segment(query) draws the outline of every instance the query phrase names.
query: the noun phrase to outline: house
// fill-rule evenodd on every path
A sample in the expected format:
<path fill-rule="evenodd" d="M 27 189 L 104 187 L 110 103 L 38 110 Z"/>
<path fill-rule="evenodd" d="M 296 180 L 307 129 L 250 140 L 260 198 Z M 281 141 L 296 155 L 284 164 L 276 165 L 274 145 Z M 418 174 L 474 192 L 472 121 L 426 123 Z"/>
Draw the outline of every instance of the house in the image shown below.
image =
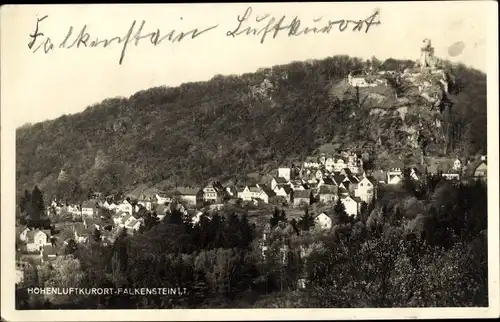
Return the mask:
<path fill-rule="evenodd" d="M 339 188 L 341 186 L 343 186 L 351 192 L 349 193 L 354 193 L 356 189 L 359 182 L 359 179 L 354 175 L 352 173 L 349 168 L 345 168 L 343 172 L 344 174 L 345 172 L 345 177 L 343 181 L 339 184 Z"/>
<path fill-rule="evenodd" d="M 152 202 L 151 198 L 143 196 L 140 197 L 137 203 L 138 205 L 142 205 L 147 211 L 151 211 L 152 209 Z"/>
<path fill-rule="evenodd" d="M 452 168 L 453 170 L 458 172 L 462 171 L 462 165 L 461 161 L 457 158 L 454 162 L 453 164 L 453 168 Z"/>
<path fill-rule="evenodd" d="M 114 211 L 116 212 L 118 207 L 118 205 L 116 203 L 112 202 L 110 202 L 108 208 L 109 210 Z"/>
<path fill-rule="evenodd" d="M 18 236 L 19 234 L 19 239 L 24 242 L 25 241 L 27 240 L 27 233 L 31 230 L 28 227 L 23 225 L 24 226 L 20 226 L 17 228 Z"/>
<path fill-rule="evenodd" d="M 346 181 L 346 176 L 341 174 L 335 174 L 337 175 L 333 175 L 331 178 L 333 181 L 335 185 L 339 186 L 343 183 L 342 182 Z"/>
<path fill-rule="evenodd" d="M 86 200 L 88 201 L 84 201 L 81 206 L 81 212 L 82 216 L 91 216 L 91 217 L 97 214 L 97 202 L 94 200 Z"/>
<path fill-rule="evenodd" d="M 277 196 L 279 196 L 284 197 L 289 203 L 291 200 L 291 199 L 293 191 L 292 187 L 289 185 L 280 185 L 276 186 L 274 190 L 273 190 L 276 195 Z"/>
<path fill-rule="evenodd" d="M 411 167 L 409 171 L 410 178 L 415 181 L 420 181 L 423 179 L 425 170 L 421 169 L 421 167 L 417 166 L 413 167 Z"/>
<path fill-rule="evenodd" d="M 326 161 L 326 154 L 324 153 L 320 153 L 318 159 L 318 160 L 320 164 L 320 165 L 324 166 Z"/>
<path fill-rule="evenodd" d="M 475 165 L 473 172 L 473 176 L 475 179 L 487 181 L 487 165 L 486 160 L 481 160 L 481 162 L 479 164 Z"/>
<path fill-rule="evenodd" d="M 174 194 L 177 199 L 185 202 L 189 205 L 196 205 L 202 202 L 203 200 L 203 190 L 197 188 L 187 187 L 179 187 L 175 189 Z"/>
<path fill-rule="evenodd" d="M 41 230 L 35 229 L 37 230 L 31 230 L 26 233 L 26 248 L 28 252 L 36 252 L 41 250 L 43 246 L 47 245 L 51 245 L 51 243 L 50 239 L 51 235 L 49 230 Z"/>
<path fill-rule="evenodd" d="M 398 168 L 391 168 L 387 173 L 387 184 L 395 185 L 400 183 L 402 180 L 402 172 L 401 168 L 397 167 Z"/>
<path fill-rule="evenodd" d="M 333 170 L 334 172 L 338 172 L 342 170 L 343 169 L 348 167 L 346 163 L 341 159 L 337 159 L 337 160 L 333 165 Z"/>
<path fill-rule="evenodd" d="M 303 164 L 303 168 L 319 168 L 320 166 L 320 164 L 317 158 L 315 157 L 306 157 L 306 159 Z"/>
<path fill-rule="evenodd" d="M 348 156 L 347 169 L 351 170 L 351 174 L 355 174 L 359 173 L 362 169 L 362 159 L 358 157 L 358 155 L 354 153 L 350 153 Z"/>
<path fill-rule="evenodd" d="M 128 230 L 132 230 L 136 231 L 140 228 L 141 224 L 141 221 L 137 218 L 133 217 L 135 216 L 131 214 L 129 214 L 124 217 L 123 216 L 118 224 L 120 227 L 125 228 Z"/>
<path fill-rule="evenodd" d="M 262 199 L 265 203 L 269 203 L 269 199 L 275 196 L 276 196 L 276 194 L 269 186 L 262 184 L 260 187 L 261 191 L 259 196 L 256 198 Z"/>
<path fill-rule="evenodd" d="M 330 172 L 334 171 L 335 160 L 332 158 L 330 157 L 325 160 L 325 169 Z"/>
<path fill-rule="evenodd" d="M 77 205 L 67 205 L 67 211 L 73 215 L 73 217 L 82 215 L 82 213 L 81 208 Z"/>
<path fill-rule="evenodd" d="M 133 207 L 130 201 L 126 199 L 119 204 L 118 205 L 116 209 L 117 212 L 122 212 L 130 214 L 134 213 L 133 212 Z"/>
<path fill-rule="evenodd" d="M 349 181 L 353 183 L 357 183 L 359 181 L 357 177 L 355 175 L 351 168 L 344 168 L 340 171 L 340 175 L 342 175 L 346 177 L 344 180 L 345 181 Z"/>
<path fill-rule="evenodd" d="M 290 181 L 291 179 L 291 169 L 289 168 L 284 168 L 280 167 L 279 169 L 278 167 L 278 177 L 284 178 L 285 180 Z"/>
<path fill-rule="evenodd" d="M 300 190 L 294 191 L 293 200 L 293 205 L 296 207 L 300 206 L 303 204 L 309 205 L 310 204 L 311 190 L 307 189 L 309 190 Z"/>
<path fill-rule="evenodd" d="M 371 202 L 375 195 L 375 188 L 376 182 L 374 178 L 371 178 L 364 176 L 359 182 L 355 191 L 354 194 L 355 197 L 359 197 L 363 202 L 369 203 Z"/>
<path fill-rule="evenodd" d="M 203 216 L 209 220 L 211 220 L 211 218 L 210 217 L 205 215 L 202 211 L 196 210 L 188 210 L 188 213 L 191 219 L 192 224 L 194 225 L 200 222 L 200 221 Z"/>
<path fill-rule="evenodd" d="M 257 184 L 255 185 L 251 185 L 245 186 L 243 190 L 239 192 L 238 193 L 238 197 L 245 201 L 250 201 L 253 199 L 258 198 L 258 197 L 260 194 L 261 190 L 259 185 Z"/>
<path fill-rule="evenodd" d="M 307 189 L 304 182 L 303 182 L 299 180 L 296 180 L 292 181 L 290 186 L 294 191 L 301 190 L 305 190 Z"/>
<path fill-rule="evenodd" d="M 173 200 L 170 197 L 164 194 L 156 193 L 155 196 L 157 203 L 160 204 L 170 203 Z"/>
<path fill-rule="evenodd" d="M 340 199 L 341 201 L 344 205 L 346 213 L 350 216 L 352 216 L 356 217 L 358 214 L 360 207 L 361 199 L 358 197 L 345 196 L 341 196 Z"/>
<path fill-rule="evenodd" d="M 460 171 L 452 169 L 448 170 L 450 171 L 444 172 L 442 173 L 442 177 L 446 179 L 447 180 L 460 180 Z"/>
<path fill-rule="evenodd" d="M 83 220 L 83 224 L 85 228 L 92 231 L 95 229 L 96 229 L 100 230 L 103 226 L 103 224 L 100 218 L 94 218 L 88 217 L 90 218 L 84 218 Z"/>
<path fill-rule="evenodd" d="M 317 196 L 319 201 L 325 203 L 332 203 L 336 202 L 337 198 L 338 188 L 336 185 L 328 185 L 322 184 L 319 188 Z"/>
<path fill-rule="evenodd" d="M 42 263 L 54 260 L 57 256 L 57 253 L 55 247 L 54 247 L 50 244 L 42 247 L 42 248 L 40 251 L 41 261 Z"/>
<path fill-rule="evenodd" d="M 275 178 L 272 178 L 271 183 L 270 181 L 270 186 L 273 191 L 278 185 L 289 185 L 291 184 L 290 180 L 283 177 L 279 177 Z"/>
<path fill-rule="evenodd" d="M 216 181 L 212 182 L 211 182 L 205 186 L 202 190 L 203 197 L 203 202 L 208 203 L 220 203 L 223 201 L 225 194 L 224 188 L 220 182 Z"/>
<path fill-rule="evenodd" d="M 333 185 L 338 186 L 332 177 L 328 176 L 325 176 L 325 177 L 319 180 L 317 186 L 318 187 L 320 187 L 322 185 Z"/>
<path fill-rule="evenodd" d="M 323 212 L 318 215 L 315 215 L 314 218 L 315 228 L 321 230 L 327 230 L 332 228 L 332 219 L 325 213 Z"/>
<path fill-rule="evenodd" d="M 74 235 L 74 239 L 76 243 L 84 243 L 88 241 L 88 238 L 89 234 L 93 232 L 93 230 L 87 229 L 83 223 L 78 222 L 74 224 L 73 229 Z"/>
<path fill-rule="evenodd" d="M 338 195 L 341 197 L 349 196 L 350 194 L 348 189 L 342 184 L 338 187 Z"/>

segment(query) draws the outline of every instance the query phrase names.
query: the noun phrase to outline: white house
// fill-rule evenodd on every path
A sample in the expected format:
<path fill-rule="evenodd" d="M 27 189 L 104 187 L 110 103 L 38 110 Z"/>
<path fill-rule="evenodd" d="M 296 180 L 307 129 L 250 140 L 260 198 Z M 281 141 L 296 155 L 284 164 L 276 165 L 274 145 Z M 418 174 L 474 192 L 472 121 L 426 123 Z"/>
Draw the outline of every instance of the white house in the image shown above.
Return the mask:
<path fill-rule="evenodd" d="M 133 230 L 137 231 L 140 227 L 141 225 L 141 221 L 136 218 L 131 214 L 128 215 L 122 218 L 121 222 L 119 224 L 120 227 L 122 227 Z"/>
<path fill-rule="evenodd" d="M 331 229 L 332 225 L 332 220 L 328 215 L 323 212 L 324 213 L 322 213 L 314 217 L 315 228 L 323 230 Z"/>
<path fill-rule="evenodd" d="M 238 197 L 245 201 L 250 201 L 253 199 L 258 198 L 261 192 L 261 190 L 258 184 L 254 185 L 247 186 L 240 192 L 238 192 Z"/>
<path fill-rule="evenodd" d="M 330 172 L 334 171 L 334 168 L 335 162 L 333 158 L 327 158 L 325 161 L 325 169 Z"/>
<path fill-rule="evenodd" d="M 317 158 L 311 157 L 307 157 L 304 163 L 303 164 L 303 168 L 318 168 L 320 167 L 320 163 L 318 162 Z"/>
<path fill-rule="evenodd" d="M 198 210 L 195 210 L 190 213 L 191 219 L 191 221 L 193 225 L 199 223 L 201 219 L 201 218 L 204 214 L 204 213 Z M 210 220 L 211 220 L 211 218 L 207 216 L 205 217 Z"/>
<path fill-rule="evenodd" d="M 68 212 L 72 214 L 73 215 L 80 215 L 82 214 L 80 209 L 78 205 L 68 205 L 67 208 Z"/>
<path fill-rule="evenodd" d="M 359 182 L 355 191 L 354 195 L 359 198 L 363 201 L 367 203 L 370 203 L 374 195 L 374 179 L 373 181 L 368 178 L 365 175 Z"/>
<path fill-rule="evenodd" d="M 164 195 L 156 194 L 155 193 L 155 197 L 156 199 L 158 204 L 162 204 L 169 203 L 172 201 L 170 197 Z"/>
<path fill-rule="evenodd" d="M 278 168 L 278 177 L 281 177 L 288 181 L 291 180 L 291 170 L 288 166 L 287 168 Z"/>
<path fill-rule="evenodd" d="M 333 165 L 333 170 L 334 172 L 338 172 L 347 167 L 347 164 L 342 159 L 338 159 Z"/>
<path fill-rule="evenodd" d="M 31 230 L 27 227 L 23 227 L 25 228 L 21 228 L 20 231 L 19 237 L 22 242 L 26 241 L 27 237 L 27 233 Z"/>
<path fill-rule="evenodd" d="M 358 215 L 359 207 L 361 200 L 357 197 L 345 196 L 341 196 L 341 201 L 344 205 L 346 213 L 350 216 L 354 216 L 355 217 Z"/>
<path fill-rule="evenodd" d="M 457 171 L 461 171 L 462 169 L 462 164 L 461 162 L 458 158 L 454 161 L 453 166 L 453 170 Z"/>
<path fill-rule="evenodd" d="M 138 205 L 142 205 L 146 210 L 151 211 L 152 209 L 152 202 L 149 200 L 140 200 L 139 202 L 138 200 Z"/>
<path fill-rule="evenodd" d="M 31 252 L 35 251 L 39 251 L 46 245 L 51 245 L 50 238 L 50 231 L 46 230 L 32 230 L 26 233 L 26 244 L 27 250 Z"/>
<path fill-rule="evenodd" d="M 57 253 L 55 248 L 50 244 L 42 247 L 41 251 L 40 249 L 41 262 L 47 262 L 53 260 L 57 257 Z"/>
<path fill-rule="evenodd" d="M 276 195 L 277 196 L 279 196 L 284 197 L 288 202 L 292 201 L 290 199 L 292 191 L 293 191 L 292 187 L 289 185 L 279 185 L 277 186 L 276 186 L 274 190 L 273 190 Z"/>
<path fill-rule="evenodd" d="M 124 212 L 128 214 L 132 214 L 133 212 L 133 208 L 131 204 L 128 200 L 125 199 L 118 205 L 116 211 L 119 212 Z"/>
<path fill-rule="evenodd" d="M 90 229 L 86 228 L 84 224 L 79 222 L 78 222 L 73 225 L 74 239 L 76 243 L 84 243 L 88 241 L 88 237 L 93 231 Z"/>
<path fill-rule="evenodd" d="M 402 169 L 398 167 L 399 168 L 391 168 L 387 173 L 387 184 L 391 184 L 394 185 L 400 183 L 402 179 Z"/>
<path fill-rule="evenodd" d="M 95 201 L 91 201 L 89 199 L 88 201 L 84 201 L 81 206 L 81 212 L 82 216 L 92 216 L 97 215 L 97 206 Z"/>
<path fill-rule="evenodd" d="M 118 205 L 113 202 L 112 202 L 110 203 L 109 204 L 108 209 L 116 212 L 118 207 Z"/>
<path fill-rule="evenodd" d="M 460 180 L 460 172 L 458 170 L 450 169 L 450 171 L 442 173 L 442 177 L 443 177 L 447 180 Z"/>

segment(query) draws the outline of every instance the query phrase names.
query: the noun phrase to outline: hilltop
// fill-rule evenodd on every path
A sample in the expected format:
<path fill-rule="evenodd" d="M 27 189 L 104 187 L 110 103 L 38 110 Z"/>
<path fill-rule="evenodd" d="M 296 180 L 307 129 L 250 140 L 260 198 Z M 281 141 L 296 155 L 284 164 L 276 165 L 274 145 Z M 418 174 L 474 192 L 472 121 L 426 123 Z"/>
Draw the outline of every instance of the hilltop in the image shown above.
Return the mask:
<path fill-rule="evenodd" d="M 110 98 L 87 108 L 81 113 L 23 127 L 16 130 L 16 172 L 18 193 L 37 184 L 49 196 L 59 195 L 78 198 L 90 189 L 114 193 L 128 191 L 139 186 L 163 189 L 176 185 L 200 185 L 210 179 L 229 180 L 250 173 L 268 172 L 283 164 L 302 159 L 329 145 L 337 149 L 356 149 L 370 152 L 376 166 L 383 167 L 386 161 L 400 157 L 410 162 L 418 162 L 423 147 L 429 155 L 455 155 L 465 156 L 486 151 L 486 75 L 462 65 L 446 64 L 451 84 L 444 101 L 450 104 L 435 104 L 415 93 L 415 86 L 404 86 L 389 82 L 388 86 L 356 88 L 345 82 L 350 72 L 374 65 L 375 59 L 364 61 L 346 56 L 335 56 L 320 60 L 291 63 L 241 75 L 217 76 L 206 82 L 185 83 L 177 87 L 156 87 L 138 92 L 128 98 Z M 393 59 L 389 61 L 401 74 L 408 62 Z"/>

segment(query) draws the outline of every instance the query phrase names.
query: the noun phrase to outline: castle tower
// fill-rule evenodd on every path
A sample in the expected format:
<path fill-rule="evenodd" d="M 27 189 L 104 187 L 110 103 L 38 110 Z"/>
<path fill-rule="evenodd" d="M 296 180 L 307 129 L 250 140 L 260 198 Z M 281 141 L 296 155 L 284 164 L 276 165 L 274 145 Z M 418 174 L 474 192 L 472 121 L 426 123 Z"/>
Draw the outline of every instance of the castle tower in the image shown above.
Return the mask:
<path fill-rule="evenodd" d="M 431 66 L 434 60 L 434 49 L 431 45 L 431 40 L 427 38 L 423 40 L 423 48 L 422 46 L 421 51 L 420 64 L 421 68 L 426 68 Z"/>

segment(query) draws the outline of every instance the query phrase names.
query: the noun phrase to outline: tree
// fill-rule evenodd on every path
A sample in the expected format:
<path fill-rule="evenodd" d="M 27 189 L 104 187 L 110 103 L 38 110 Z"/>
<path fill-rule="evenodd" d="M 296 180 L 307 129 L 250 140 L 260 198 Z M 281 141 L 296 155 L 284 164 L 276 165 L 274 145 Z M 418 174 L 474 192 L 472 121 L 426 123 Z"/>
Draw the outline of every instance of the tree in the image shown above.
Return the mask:
<path fill-rule="evenodd" d="M 310 229 L 309 228 L 314 226 L 315 224 L 313 215 L 308 212 L 310 211 L 305 211 L 304 215 L 299 219 L 298 226 L 301 229 L 306 231 Z"/>
<path fill-rule="evenodd" d="M 149 230 L 160 222 L 157 215 L 156 212 L 150 213 L 152 212 L 147 212 L 144 217 L 144 223 L 140 228 L 140 232 L 144 232 Z"/>
<path fill-rule="evenodd" d="M 21 213 L 24 213 L 28 204 L 31 202 L 31 196 L 27 189 L 24 190 L 24 194 L 21 198 L 20 201 L 19 206 Z"/>
<path fill-rule="evenodd" d="M 349 217 L 346 211 L 345 206 L 342 202 L 340 198 L 339 198 L 334 206 L 333 210 L 334 218 L 334 223 L 337 224 L 344 224 L 349 222 Z"/>
<path fill-rule="evenodd" d="M 34 210 L 40 213 L 40 214 L 44 213 L 45 209 L 43 197 L 43 195 L 38 186 L 35 186 L 31 194 L 31 202 L 34 207 Z"/>
<path fill-rule="evenodd" d="M 403 93 L 405 93 L 408 88 L 408 85 L 405 80 L 403 80 L 400 76 L 390 75 L 386 75 L 385 78 L 387 81 L 389 85 L 394 91 L 396 98 L 400 97 Z"/>
<path fill-rule="evenodd" d="M 99 229 L 95 228 L 94 228 L 92 236 L 92 239 L 96 242 L 100 242 L 101 240 L 101 233 Z"/>
<path fill-rule="evenodd" d="M 66 255 L 55 259 L 51 266 L 50 274 L 47 278 L 44 284 L 45 287 L 67 288 L 72 287 L 82 287 L 82 281 L 83 273 L 81 269 L 79 260 L 71 255 Z M 55 294 L 46 295 L 49 301 L 55 304 L 59 303 L 76 302 L 81 300 L 82 296 L 75 293 L 63 295 Z"/>
<path fill-rule="evenodd" d="M 26 222 L 28 226 L 36 228 L 46 229 L 50 229 L 50 219 L 46 216 L 44 202 L 42 193 L 38 187 L 39 186 L 35 186 L 31 194 L 30 200 L 25 206 L 26 218 Z"/>
<path fill-rule="evenodd" d="M 78 248 L 78 246 L 74 239 L 70 238 L 72 239 L 69 239 L 63 250 L 63 253 L 66 255 L 74 255 Z"/>
<path fill-rule="evenodd" d="M 287 223 L 286 215 L 283 208 L 282 210 L 281 208 L 281 212 L 276 206 L 273 215 L 270 219 L 270 223 L 271 227 L 272 228 L 279 224 L 281 222 Z"/>

